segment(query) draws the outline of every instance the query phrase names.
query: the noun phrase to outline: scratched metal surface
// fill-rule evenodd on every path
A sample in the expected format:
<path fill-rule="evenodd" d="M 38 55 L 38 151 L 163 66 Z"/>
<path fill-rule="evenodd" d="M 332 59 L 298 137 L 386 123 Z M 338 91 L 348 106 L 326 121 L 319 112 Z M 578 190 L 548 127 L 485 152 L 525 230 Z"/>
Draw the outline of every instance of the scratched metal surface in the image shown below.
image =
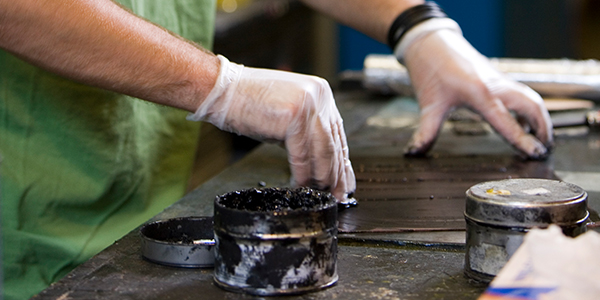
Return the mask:
<path fill-rule="evenodd" d="M 450 127 L 444 129 L 429 158 L 422 160 L 405 159 L 402 155 L 402 147 L 408 138 L 417 115 L 414 102 L 404 99 L 389 100 L 373 98 L 362 92 L 337 94 L 338 106 L 344 118 L 351 148 L 351 155 L 359 179 L 357 195 L 363 198 L 356 210 L 347 210 L 360 217 L 372 214 L 368 203 L 380 203 L 381 210 L 390 210 L 389 204 L 404 200 L 371 200 L 364 187 L 363 175 L 375 176 L 371 173 L 361 174 L 374 166 L 380 170 L 400 170 L 399 166 L 415 171 L 424 170 L 424 174 L 414 174 L 411 180 L 424 179 L 419 183 L 430 184 L 427 188 L 407 188 L 421 204 L 444 200 L 444 195 L 456 200 L 463 187 L 452 189 L 452 193 L 430 189 L 438 186 L 437 182 L 424 180 L 434 175 L 463 184 L 447 172 L 436 173 L 430 168 L 460 161 L 469 164 L 488 166 L 482 169 L 490 176 L 504 176 L 536 174 L 546 174 L 543 167 L 536 167 L 541 162 L 550 171 L 556 169 L 572 177 L 578 183 L 600 174 L 600 134 L 560 137 L 554 154 L 548 161 L 528 163 L 524 166 L 511 148 L 494 134 L 488 133 L 472 136 L 455 134 Z M 319 292 L 284 298 L 296 299 L 476 299 L 486 287 L 471 282 L 463 276 L 464 250 L 464 231 L 451 231 L 367 233 L 340 233 L 338 269 L 340 280 L 336 286 Z M 213 285 L 211 269 L 180 269 L 157 265 L 143 259 L 140 250 L 140 237 L 134 230 L 51 286 L 33 299 L 261 299 L 240 294 L 226 292 Z M 275 145 L 263 145 L 233 166 L 185 196 L 152 220 L 186 216 L 209 216 L 213 214 L 212 203 L 216 196 L 233 190 L 254 187 L 262 180 L 269 186 L 285 186 L 289 184 L 289 172 L 285 150 Z M 589 183 L 592 206 L 600 209 L 600 191 L 597 180 Z M 457 212 L 462 210 L 462 205 L 448 203 L 445 207 Z M 464 175 L 464 181 L 479 179 L 478 175 Z M 411 213 L 401 211 L 398 207 L 395 211 L 411 218 Z M 402 191 L 397 194 L 401 197 L 410 194 Z M 371 219 L 380 217 L 373 213 Z M 433 193 L 434 199 L 427 198 Z"/>
<path fill-rule="evenodd" d="M 392 235 L 375 237 L 340 236 L 338 252 L 338 271 L 340 278 L 336 286 L 319 292 L 296 296 L 280 297 L 286 299 L 476 299 L 486 287 L 471 282 L 463 276 L 464 245 L 440 242 L 436 244 L 410 243 L 394 239 Z M 262 299 L 224 291 L 213 285 L 212 269 L 185 269 L 162 266 L 143 260 L 140 250 L 140 238 L 136 229 L 35 297 L 36 299 Z M 185 196 L 152 220 L 186 216 L 203 216 L 212 215 L 215 196 L 234 190 L 256 187 L 260 180 L 271 186 L 287 186 L 289 182 L 289 172 L 285 150 L 275 145 L 263 145 L 233 166 Z M 388 101 L 368 99 L 363 93 L 352 93 L 338 98 L 338 104 L 345 113 L 346 125 L 349 132 L 357 132 L 368 116 L 376 114 Z"/>
<path fill-rule="evenodd" d="M 465 190 L 479 182 L 521 177 L 556 178 L 544 163 L 523 161 L 510 156 L 495 155 L 461 156 L 440 155 L 436 157 L 424 158 L 389 158 L 367 157 L 354 159 L 353 163 L 356 168 L 357 188 L 355 196 L 360 201 L 357 207 L 339 212 L 339 232 L 393 232 L 414 231 L 465 230 L 465 225 L 463 214 L 465 203 Z"/>
<path fill-rule="evenodd" d="M 327 289 L 303 295 L 267 298 L 273 299 L 325 300 L 334 299 L 475 299 L 483 292 L 485 286 L 468 280 L 463 274 L 463 264 L 464 252 L 460 249 L 439 249 L 413 248 L 391 245 L 368 243 L 341 244 L 338 257 L 338 271 L 340 278 L 336 285 Z M 165 299 L 191 300 L 196 299 L 227 300 L 240 299 L 266 299 L 237 293 L 227 292 L 217 287 L 213 281 L 212 269 L 191 269 L 168 267 L 149 262 L 141 258 L 137 236 L 130 235 L 81 266 L 50 288 L 38 295 L 33 299 L 116 299 L 142 300 Z"/>
<path fill-rule="evenodd" d="M 341 233 L 383 233 L 464 230 L 465 224 L 463 214 L 465 203 L 465 193 L 468 188 L 480 182 L 512 178 L 529 177 L 557 179 L 547 162 L 524 160 L 485 124 L 479 119 L 470 117 L 468 112 L 458 110 L 441 131 L 439 139 L 429 155 L 422 158 L 409 158 L 402 155 L 404 146 L 408 141 L 418 119 L 418 112 L 414 100 L 407 98 L 398 98 L 391 102 L 379 113 L 366 120 L 365 125 L 352 134 L 349 139 L 352 160 L 357 180 L 357 189 L 355 195 L 359 202 L 357 207 L 341 211 L 339 217 L 339 228 Z"/>

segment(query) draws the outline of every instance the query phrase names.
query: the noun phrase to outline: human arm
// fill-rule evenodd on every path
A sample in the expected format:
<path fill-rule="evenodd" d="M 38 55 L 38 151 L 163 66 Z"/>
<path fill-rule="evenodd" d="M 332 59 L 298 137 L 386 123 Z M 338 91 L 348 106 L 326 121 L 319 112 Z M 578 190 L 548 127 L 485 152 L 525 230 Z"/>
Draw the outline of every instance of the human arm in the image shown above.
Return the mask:
<path fill-rule="evenodd" d="M 341 119 L 328 84 L 324 80 L 304 75 L 242 67 L 219 58 L 204 49 L 134 15 L 109 0 L 70 1 L 66 0 L 18 1 L 0 0 L 0 47 L 35 65 L 73 80 L 86 84 L 126 94 L 156 103 L 184 109 L 195 114 L 189 119 L 207 121 L 223 129 L 265 140 L 284 142 L 287 149 L 292 173 L 296 184 L 330 190 L 341 201 L 355 188 L 354 175 L 350 163 Z"/>
<path fill-rule="evenodd" d="M 193 111 L 213 87 L 218 73 L 219 63 L 215 56 L 195 45 L 173 35 L 165 30 L 130 13 L 112 1 L 27 0 L 17 1 L 0 0 L 0 47 L 33 64 L 65 77 L 90 85 L 126 94 L 157 103 Z"/>
<path fill-rule="evenodd" d="M 406 153 L 410 155 L 423 155 L 432 147 L 447 113 L 457 107 L 466 106 L 480 113 L 506 140 L 527 157 L 534 158 L 545 158 L 553 142 L 551 121 L 540 96 L 528 87 L 508 79 L 493 68 L 487 59 L 471 46 L 458 31 L 441 27 L 437 30 L 425 31 L 407 43 L 402 51 L 395 51 L 398 58 L 406 65 L 421 108 L 420 124 L 406 148 Z M 349 0 L 303 0 L 308 5 L 382 42 L 387 42 L 387 35 L 391 25 L 397 16 L 408 8 L 424 2 L 413 0 L 375 0 L 371 1 Z M 524 120 L 535 135 L 529 134 L 510 113 L 515 113 L 519 119 Z"/>
<path fill-rule="evenodd" d="M 407 9 L 416 5 L 422 4 L 425 0 L 373 0 L 369 1 L 359 0 L 300 0 L 305 4 L 320 12 L 333 18 L 339 22 L 355 29 L 385 44 L 388 31 L 394 20 L 398 15 Z"/>

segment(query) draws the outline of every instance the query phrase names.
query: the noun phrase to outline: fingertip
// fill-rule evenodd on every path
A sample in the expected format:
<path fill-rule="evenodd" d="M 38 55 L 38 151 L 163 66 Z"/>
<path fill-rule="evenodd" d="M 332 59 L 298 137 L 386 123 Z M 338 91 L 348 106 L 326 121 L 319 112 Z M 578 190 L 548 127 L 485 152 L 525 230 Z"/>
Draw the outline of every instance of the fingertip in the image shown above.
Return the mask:
<path fill-rule="evenodd" d="M 344 209 L 346 209 L 357 206 L 358 205 L 358 201 L 355 198 L 348 195 L 349 196 L 346 196 L 344 200 L 340 201 L 337 202 L 338 208 L 339 210 Z"/>
<path fill-rule="evenodd" d="M 551 140 L 551 141 L 545 144 L 545 145 L 549 152 L 552 152 L 554 150 L 555 144 L 553 140 Z"/>
<path fill-rule="evenodd" d="M 337 191 L 332 191 L 331 193 L 335 199 L 336 199 L 337 203 L 341 203 L 345 201 L 347 198 L 346 199 L 346 194 L 345 192 Z"/>
<path fill-rule="evenodd" d="M 551 152 L 549 147 L 547 147 L 535 137 L 531 135 L 526 135 L 523 142 L 520 144 L 524 146 L 519 148 L 525 153 L 527 159 L 534 160 L 544 160 L 548 158 Z"/>
<path fill-rule="evenodd" d="M 409 157 L 424 157 L 427 151 L 424 151 L 419 148 L 414 146 L 415 145 L 410 145 L 404 148 L 404 156 Z"/>
<path fill-rule="evenodd" d="M 531 156 L 531 159 L 536 160 L 545 160 L 549 157 L 551 153 L 551 149 L 546 147 L 542 145 L 541 147 L 535 149 L 534 155 Z"/>
<path fill-rule="evenodd" d="M 437 138 L 445 120 L 445 114 L 449 110 L 439 106 L 431 105 L 430 107 L 422 109 L 418 126 L 404 150 L 405 156 L 411 156 L 418 157 L 423 156 L 431 149 Z"/>
<path fill-rule="evenodd" d="M 407 145 L 404 149 L 404 155 L 408 157 L 421 157 L 425 156 L 428 151 L 429 151 L 433 144 L 433 139 L 423 139 L 422 137 L 424 134 L 419 130 L 413 134 L 411 139 Z"/>
<path fill-rule="evenodd" d="M 554 136 L 553 128 L 552 128 L 547 136 L 548 137 L 544 140 L 540 140 L 547 149 L 549 153 L 550 152 L 551 152 L 555 146 L 554 141 L 553 134 Z"/>

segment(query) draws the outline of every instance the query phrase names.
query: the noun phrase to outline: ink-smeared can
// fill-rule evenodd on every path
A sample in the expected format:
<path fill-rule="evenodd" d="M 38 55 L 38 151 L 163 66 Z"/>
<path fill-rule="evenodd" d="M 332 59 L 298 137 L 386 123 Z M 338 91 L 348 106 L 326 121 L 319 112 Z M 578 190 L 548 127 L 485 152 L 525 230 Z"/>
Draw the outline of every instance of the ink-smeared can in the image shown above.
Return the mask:
<path fill-rule="evenodd" d="M 214 230 L 216 244 L 214 278 L 217 285 L 227 290 L 264 296 L 298 294 L 318 290 L 332 285 L 338 280 L 337 267 L 337 206 L 335 198 L 330 194 L 306 188 L 293 189 L 273 188 L 263 188 L 233 192 L 217 197 L 214 204 Z"/>
<path fill-rule="evenodd" d="M 466 230 L 466 247 L 465 272 L 467 276 L 476 280 L 486 282 L 491 281 L 521 244 L 526 233 L 534 227 L 545 228 L 550 224 L 559 225 L 565 235 L 574 237 L 586 231 L 586 222 L 589 215 L 587 208 L 587 193 L 581 188 L 573 184 L 561 181 L 545 179 L 522 178 L 485 182 L 472 186 L 466 193 L 466 206 L 465 210 Z"/>
<path fill-rule="evenodd" d="M 193 268 L 208 268 L 213 266 L 214 260 L 213 217 L 181 217 L 177 218 L 156 221 L 143 225 L 140 230 L 142 256 L 148 260 L 157 263 L 174 267 Z"/>

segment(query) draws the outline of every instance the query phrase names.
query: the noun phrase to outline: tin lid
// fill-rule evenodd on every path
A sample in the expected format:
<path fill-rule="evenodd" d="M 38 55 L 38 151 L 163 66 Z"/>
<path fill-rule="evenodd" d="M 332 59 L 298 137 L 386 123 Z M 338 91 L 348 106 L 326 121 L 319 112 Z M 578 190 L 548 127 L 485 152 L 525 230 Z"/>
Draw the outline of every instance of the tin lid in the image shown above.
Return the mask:
<path fill-rule="evenodd" d="M 585 221 L 589 214 L 587 210 L 587 193 L 580 187 L 566 182 L 546 179 L 522 178 L 485 182 L 472 186 L 466 193 L 467 198 L 465 212 L 465 217 L 477 222 L 491 225 L 521 227 L 546 226 L 551 223 L 559 225 L 571 225 L 580 223 Z"/>
<path fill-rule="evenodd" d="M 213 229 L 213 217 L 181 217 L 152 222 L 144 225 L 140 229 L 142 256 L 148 260 L 156 263 L 170 266 L 188 268 L 194 268 L 213 267 L 214 263 L 214 251 L 215 243 Z"/>

